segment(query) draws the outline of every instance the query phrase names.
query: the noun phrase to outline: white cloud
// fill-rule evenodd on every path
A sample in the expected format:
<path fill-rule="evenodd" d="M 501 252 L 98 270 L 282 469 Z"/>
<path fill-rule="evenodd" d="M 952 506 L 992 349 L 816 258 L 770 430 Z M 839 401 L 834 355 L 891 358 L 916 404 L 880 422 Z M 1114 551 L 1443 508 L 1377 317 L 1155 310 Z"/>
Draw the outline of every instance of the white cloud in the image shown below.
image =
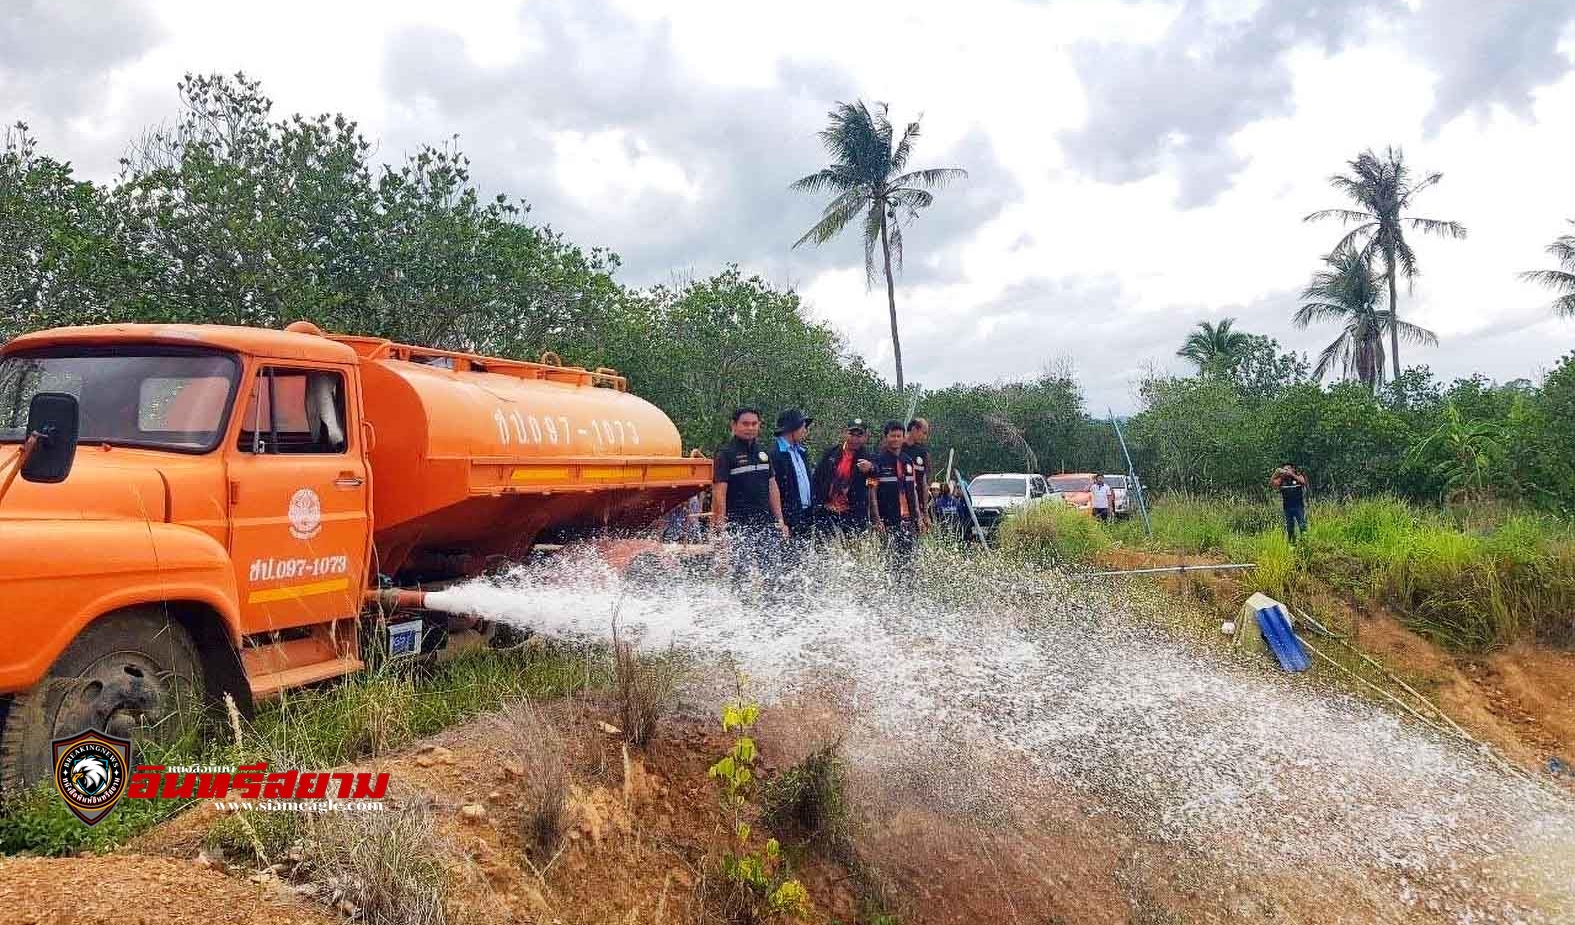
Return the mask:
<path fill-rule="evenodd" d="M 1517 281 L 1516 272 L 1546 264 L 1542 249 L 1575 213 L 1566 164 L 1575 142 L 1575 34 L 1565 13 L 1562 44 L 1529 14 L 1492 16 L 1476 39 L 1451 25 L 1456 0 L 1399 5 L 1388 0 L 1316 0 L 1314 21 L 1261 0 L 1116 3 L 915 0 L 898 4 L 817 0 L 791 5 L 616 0 L 342 4 L 291 0 L 256 5 L 150 0 L 116 31 L 136 37 L 108 55 L 72 53 L 39 14 L 34 68 L 74 78 L 69 96 L 0 64 L 0 113 L 32 118 L 47 150 L 75 160 L 88 175 L 108 179 L 123 145 L 139 128 L 174 112 L 173 84 L 185 71 L 244 71 L 261 80 L 282 111 L 344 111 L 382 142 L 384 159 L 458 132 L 482 182 L 534 202 L 536 218 L 627 255 L 631 283 L 662 280 L 671 269 L 707 272 L 724 259 L 799 285 L 809 305 L 881 369 L 892 362 L 884 287 L 866 288 L 857 231 L 817 251 L 787 249 L 817 206 L 785 185 L 817 167 L 816 119 L 836 99 L 890 100 L 896 120 L 925 114 L 918 166 L 961 164 L 974 172 L 907 231 L 908 271 L 897 289 L 909 378 L 929 383 L 1035 374 L 1056 357 L 1074 354 L 1093 407 L 1131 407 L 1130 382 L 1146 359 L 1181 367 L 1171 345 L 1194 320 L 1230 314 L 1300 350 L 1316 351 L 1334 332 L 1289 328 L 1295 295 L 1340 229 L 1301 222 L 1306 212 L 1340 203 L 1325 179 L 1363 148 L 1399 144 L 1416 167 L 1446 174 L 1418 203 L 1422 212 L 1466 222 L 1468 241 L 1416 240 L 1423 274 L 1401 311 L 1445 337 L 1441 348 L 1407 355 L 1451 376 L 1479 369 L 1502 380 L 1535 373 L 1575 345 L 1575 323 L 1551 319 L 1548 294 Z M 1165 74 L 1099 72 L 1127 61 L 1163 62 Z M 1189 74 L 1195 85 L 1146 87 L 1145 78 Z M 1274 36 L 1270 47 L 1241 37 Z"/>

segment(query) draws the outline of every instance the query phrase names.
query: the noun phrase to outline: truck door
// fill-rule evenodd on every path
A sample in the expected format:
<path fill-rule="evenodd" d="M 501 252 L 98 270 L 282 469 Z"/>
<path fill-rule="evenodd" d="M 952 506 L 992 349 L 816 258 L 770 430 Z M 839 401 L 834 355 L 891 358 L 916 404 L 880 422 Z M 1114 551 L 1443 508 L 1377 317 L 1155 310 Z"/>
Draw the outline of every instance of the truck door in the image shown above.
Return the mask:
<path fill-rule="evenodd" d="M 236 568 L 243 624 L 247 633 L 319 623 L 358 615 L 364 590 L 369 531 L 367 470 L 359 427 L 348 411 L 359 406 L 351 399 L 345 372 L 334 367 L 260 366 L 243 392 L 237 440 L 229 447 L 227 469 L 231 556 Z"/>

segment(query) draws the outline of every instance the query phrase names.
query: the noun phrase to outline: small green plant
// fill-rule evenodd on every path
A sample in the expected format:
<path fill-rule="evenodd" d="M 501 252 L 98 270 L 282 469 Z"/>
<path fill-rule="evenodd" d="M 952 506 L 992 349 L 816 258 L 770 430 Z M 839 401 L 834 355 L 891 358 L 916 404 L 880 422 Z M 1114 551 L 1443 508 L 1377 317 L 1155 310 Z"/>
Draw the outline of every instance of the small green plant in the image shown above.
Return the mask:
<path fill-rule="evenodd" d="M 759 716 L 759 705 L 739 697 L 735 702 L 724 705 L 722 715 L 723 732 L 736 732 L 735 740 L 728 752 L 708 769 L 708 776 L 719 782 L 724 810 L 731 824 L 733 842 L 724 853 L 720 869 L 733 891 L 729 908 L 735 921 L 758 922 L 780 917 L 802 919 L 810 913 L 811 905 L 807 891 L 798 880 L 785 877 L 779 844 L 775 838 L 768 838 L 760 848 L 752 850 L 748 847 L 753 828 L 744 818 L 744 811 L 755 788 L 758 750 L 750 733 Z"/>

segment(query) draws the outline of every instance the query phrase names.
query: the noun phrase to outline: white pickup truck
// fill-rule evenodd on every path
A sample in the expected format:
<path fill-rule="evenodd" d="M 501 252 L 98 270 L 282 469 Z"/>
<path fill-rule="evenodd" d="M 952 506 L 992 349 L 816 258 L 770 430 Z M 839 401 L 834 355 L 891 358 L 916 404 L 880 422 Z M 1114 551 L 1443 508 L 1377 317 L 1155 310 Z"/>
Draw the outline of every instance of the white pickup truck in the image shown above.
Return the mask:
<path fill-rule="evenodd" d="M 975 476 L 967 485 L 975 516 L 983 530 L 992 531 L 1006 513 L 1014 508 L 1042 500 L 1050 494 L 1049 485 L 1043 476 L 1031 473 L 992 473 Z"/>

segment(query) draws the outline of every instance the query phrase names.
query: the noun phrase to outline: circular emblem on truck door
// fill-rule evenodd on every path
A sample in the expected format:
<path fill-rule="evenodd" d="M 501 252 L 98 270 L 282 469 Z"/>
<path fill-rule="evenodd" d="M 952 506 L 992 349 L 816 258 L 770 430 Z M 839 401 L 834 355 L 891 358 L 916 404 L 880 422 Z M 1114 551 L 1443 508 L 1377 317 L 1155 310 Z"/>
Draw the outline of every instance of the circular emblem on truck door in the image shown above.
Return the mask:
<path fill-rule="evenodd" d="M 288 511 L 291 535 L 296 539 L 307 540 L 316 536 L 321 531 L 321 503 L 318 494 L 310 489 L 303 488 L 296 491 L 291 498 Z"/>

